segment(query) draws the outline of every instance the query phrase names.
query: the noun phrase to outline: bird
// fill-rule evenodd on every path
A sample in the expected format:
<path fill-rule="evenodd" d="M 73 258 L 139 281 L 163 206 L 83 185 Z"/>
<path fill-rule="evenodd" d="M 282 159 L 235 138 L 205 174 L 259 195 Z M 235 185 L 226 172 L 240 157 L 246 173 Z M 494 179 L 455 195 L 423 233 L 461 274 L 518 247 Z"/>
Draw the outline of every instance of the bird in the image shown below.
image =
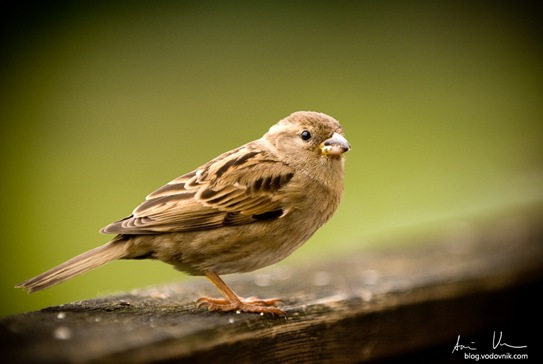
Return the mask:
<path fill-rule="evenodd" d="M 291 254 L 311 237 L 315 231 L 329 220 L 338 207 L 343 194 L 345 153 L 351 149 L 339 122 L 328 114 L 312 111 L 297 111 L 282 119 L 270 128 L 261 138 L 224 153 L 188 173 L 181 175 L 148 195 L 143 203 L 136 207 L 129 216 L 106 226 L 99 231 L 105 234 L 117 234 L 108 243 L 81 254 L 49 270 L 16 286 L 31 293 L 45 289 L 117 259 L 155 259 L 171 265 L 179 271 L 196 276 L 205 276 L 218 290 L 224 298 L 201 297 L 196 302 L 197 309 L 205 306 L 208 311 L 269 314 L 286 317 L 285 312 L 276 305 L 283 301 L 276 299 L 241 298 L 222 280 L 221 275 L 254 271 L 280 261 Z"/>

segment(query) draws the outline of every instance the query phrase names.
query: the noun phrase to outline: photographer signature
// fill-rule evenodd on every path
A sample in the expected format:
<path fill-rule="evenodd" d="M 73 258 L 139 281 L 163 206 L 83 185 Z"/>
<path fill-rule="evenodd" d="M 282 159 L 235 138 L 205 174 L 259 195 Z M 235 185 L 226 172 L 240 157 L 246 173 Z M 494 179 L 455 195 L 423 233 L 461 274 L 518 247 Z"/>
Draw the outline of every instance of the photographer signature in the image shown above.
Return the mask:
<path fill-rule="evenodd" d="M 526 348 L 528 345 L 511 345 L 503 341 L 502 342 L 503 334 L 501 330 L 497 338 L 496 331 L 494 331 L 492 341 L 492 348 L 495 349 L 499 347 L 506 347 L 514 349 L 519 349 Z M 453 353 L 457 351 L 468 350 L 477 350 L 476 346 L 464 345 L 460 343 L 460 339 L 461 335 L 458 335 L 457 340 L 452 352 Z M 470 344 L 475 345 L 472 341 Z"/>

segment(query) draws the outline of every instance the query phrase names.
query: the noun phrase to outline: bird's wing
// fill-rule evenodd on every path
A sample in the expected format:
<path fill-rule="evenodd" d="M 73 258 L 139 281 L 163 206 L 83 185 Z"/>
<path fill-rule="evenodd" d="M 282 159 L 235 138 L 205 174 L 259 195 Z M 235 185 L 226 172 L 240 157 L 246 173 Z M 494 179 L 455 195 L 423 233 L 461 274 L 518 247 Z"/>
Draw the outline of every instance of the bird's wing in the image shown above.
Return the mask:
<path fill-rule="evenodd" d="M 131 216 L 107 226 L 100 231 L 104 233 L 131 234 L 147 234 L 190 231 L 246 224 L 258 221 L 280 218 L 290 211 L 290 203 L 283 195 L 284 186 L 288 185 L 294 175 L 294 170 L 278 160 L 268 152 L 257 150 L 246 145 L 218 157 L 198 169 L 177 178 L 150 194 L 145 201 L 134 210 Z"/>

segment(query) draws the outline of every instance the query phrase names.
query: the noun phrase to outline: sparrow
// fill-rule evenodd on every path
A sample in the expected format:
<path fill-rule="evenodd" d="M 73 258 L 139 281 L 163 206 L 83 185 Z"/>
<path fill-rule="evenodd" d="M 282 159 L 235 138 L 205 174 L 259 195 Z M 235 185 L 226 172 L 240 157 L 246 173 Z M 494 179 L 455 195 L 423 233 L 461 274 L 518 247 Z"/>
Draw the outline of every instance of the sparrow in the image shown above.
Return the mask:
<path fill-rule="evenodd" d="M 135 208 L 130 216 L 106 226 L 99 232 L 117 235 L 106 244 L 86 252 L 16 286 L 31 293 L 50 287 L 116 259 L 155 259 L 166 263 L 187 274 L 207 277 L 224 297 L 220 299 L 204 297 L 197 300 L 197 307 L 205 306 L 210 311 L 264 313 L 286 317 L 285 312 L 276 306 L 280 299 L 241 298 L 221 279 L 220 275 L 253 271 L 278 262 L 288 256 L 310 238 L 317 229 L 327 222 L 336 210 L 343 194 L 344 166 L 344 153 L 352 149 L 339 122 L 326 114 L 309 111 L 298 111 L 274 124 L 262 137 L 222 154 L 194 170 L 175 179 L 148 195 L 144 202 Z"/>

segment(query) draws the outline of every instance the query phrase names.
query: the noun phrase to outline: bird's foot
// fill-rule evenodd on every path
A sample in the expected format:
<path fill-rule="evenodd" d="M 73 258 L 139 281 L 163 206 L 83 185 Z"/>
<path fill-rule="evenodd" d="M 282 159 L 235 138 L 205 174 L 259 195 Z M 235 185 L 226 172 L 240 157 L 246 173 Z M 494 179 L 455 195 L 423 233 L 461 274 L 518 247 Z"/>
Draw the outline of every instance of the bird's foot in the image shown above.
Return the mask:
<path fill-rule="evenodd" d="M 225 299 L 214 299 L 207 297 L 201 297 L 196 301 L 197 309 L 205 305 L 209 311 L 234 312 L 261 313 L 259 314 L 269 313 L 273 315 L 287 317 L 286 313 L 282 310 L 274 306 L 278 303 L 283 301 L 278 298 L 261 300 L 253 297 L 246 299 L 229 300 Z"/>

